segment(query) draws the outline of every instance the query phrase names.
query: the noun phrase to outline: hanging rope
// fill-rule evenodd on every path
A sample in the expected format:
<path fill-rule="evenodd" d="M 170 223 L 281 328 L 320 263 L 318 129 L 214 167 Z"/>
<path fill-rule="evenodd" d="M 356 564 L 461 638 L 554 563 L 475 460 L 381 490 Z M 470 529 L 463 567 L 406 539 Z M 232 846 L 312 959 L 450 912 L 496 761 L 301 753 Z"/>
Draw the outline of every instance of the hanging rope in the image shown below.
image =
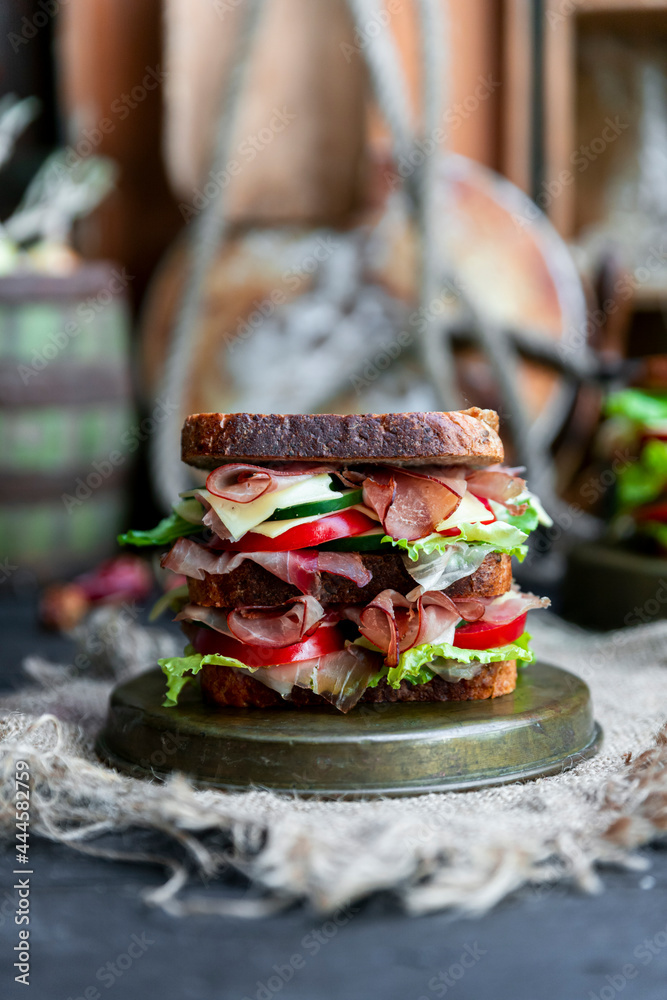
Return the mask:
<path fill-rule="evenodd" d="M 449 88 L 448 67 L 444 54 L 449 52 L 449 20 L 442 7 L 440 0 L 418 0 L 423 75 L 423 162 L 420 170 L 419 225 L 422 247 L 420 293 L 420 303 L 425 321 L 425 329 L 419 344 L 424 369 L 429 375 L 444 409 L 460 408 L 461 400 L 456 381 L 456 369 L 450 340 L 444 336 L 443 325 L 436 304 L 441 301 L 447 266 L 438 243 L 437 233 L 440 221 L 438 210 L 438 180 L 442 149 L 436 137 L 444 119 L 443 111 L 447 104 Z"/>
<path fill-rule="evenodd" d="M 192 225 L 188 271 L 185 280 L 184 290 L 167 357 L 161 393 L 168 404 L 168 417 L 157 430 L 153 440 L 150 457 L 152 480 L 160 502 L 165 511 L 169 511 L 174 498 L 189 486 L 188 477 L 180 461 L 180 430 L 184 414 L 186 393 L 191 365 L 191 348 L 198 331 L 206 278 L 218 250 L 222 244 L 228 227 L 227 190 L 223 189 L 220 195 L 208 202 Z M 230 156 L 241 96 L 244 90 L 253 45 L 265 0 L 245 0 L 238 10 L 239 24 L 226 91 L 220 105 L 211 170 L 213 177 L 222 175 Z"/>

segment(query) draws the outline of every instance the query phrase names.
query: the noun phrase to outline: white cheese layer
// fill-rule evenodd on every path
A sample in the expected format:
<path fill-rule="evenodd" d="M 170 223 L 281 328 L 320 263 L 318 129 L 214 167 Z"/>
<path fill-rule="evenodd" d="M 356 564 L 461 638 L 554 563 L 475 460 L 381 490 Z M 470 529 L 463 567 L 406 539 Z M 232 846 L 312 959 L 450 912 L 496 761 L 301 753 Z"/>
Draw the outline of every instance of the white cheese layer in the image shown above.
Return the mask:
<path fill-rule="evenodd" d="M 304 503 L 325 501 L 344 496 L 341 492 L 330 490 L 331 477 L 327 474 L 308 476 L 289 478 L 284 488 L 268 493 L 248 503 L 238 503 L 218 497 L 204 489 L 195 490 L 195 494 L 206 499 L 235 540 L 239 539 L 247 532 L 254 529 L 272 515 L 277 509 Z M 292 521 L 283 521 L 277 523 L 294 526 Z M 297 519 L 302 522 L 310 519 Z"/>
<path fill-rule="evenodd" d="M 452 515 L 437 525 L 436 531 L 441 531 L 456 527 L 463 523 L 472 523 L 492 520 L 494 516 L 477 497 L 468 492 L 463 497 L 458 507 Z"/>
<path fill-rule="evenodd" d="M 263 535 L 271 538 L 275 538 L 292 528 L 315 521 L 324 519 L 330 516 L 338 515 L 353 510 L 358 510 L 362 512 L 373 519 L 378 520 L 377 516 L 374 512 L 362 505 L 355 505 L 339 511 L 335 511 L 323 514 L 317 514 L 305 517 L 272 521 L 268 521 L 258 526 L 253 529 L 254 533 Z"/>

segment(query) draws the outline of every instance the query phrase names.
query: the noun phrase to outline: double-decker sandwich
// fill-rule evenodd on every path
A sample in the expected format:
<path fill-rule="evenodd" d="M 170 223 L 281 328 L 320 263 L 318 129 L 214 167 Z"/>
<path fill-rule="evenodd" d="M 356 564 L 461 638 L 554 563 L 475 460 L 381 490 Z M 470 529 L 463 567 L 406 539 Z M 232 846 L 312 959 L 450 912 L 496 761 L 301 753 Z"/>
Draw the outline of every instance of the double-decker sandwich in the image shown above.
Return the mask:
<path fill-rule="evenodd" d="M 208 473 L 204 485 L 182 494 L 171 515 L 150 532 L 130 532 L 121 539 L 131 544 L 172 544 L 161 565 L 187 578 L 187 593 L 177 615 L 189 642 L 183 656 L 159 661 L 167 679 L 167 701 L 172 706 L 188 679 L 199 675 L 204 698 L 219 706 L 250 707 L 332 705 L 346 713 L 359 702 L 445 701 L 497 697 L 515 689 L 518 661 L 530 662 L 526 613 L 549 602 L 522 592 L 512 583 L 511 557 L 524 558 L 528 534 L 546 515 L 515 470 L 505 468 L 496 412 L 474 408 L 465 411 L 351 415 L 197 414 L 186 419 L 182 435 L 182 460 Z"/>

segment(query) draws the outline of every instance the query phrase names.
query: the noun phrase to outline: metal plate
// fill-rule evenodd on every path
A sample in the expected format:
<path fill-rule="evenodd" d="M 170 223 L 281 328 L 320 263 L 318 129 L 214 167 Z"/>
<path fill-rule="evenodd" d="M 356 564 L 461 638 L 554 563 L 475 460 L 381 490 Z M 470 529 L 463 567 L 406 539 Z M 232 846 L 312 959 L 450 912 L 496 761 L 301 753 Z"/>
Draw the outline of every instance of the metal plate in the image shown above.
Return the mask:
<path fill-rule="evenodd" d="M 174 771 L 186 773 L 199 785 L 235 792 L 257 786 L 291 794 L 354 798 L 468 789 L 554 774 L 597 752 L 602 734 L 593 719 L 589 689 L 582 680 L 558 668 L 537 664 L 522 670 L 514 693 L 483 701 L 416 704 L 359 705 L 346 716 L 330 708 L 212 709 L 203 703 L 197 684 L 183 690 L 178 708 L 161 708 L 165 677 L 156 669 L 117 687 L 112 694 L 107 723 L 98 740 L 97 751 L 105 762 L 136 777 L 163 777 Z"/>

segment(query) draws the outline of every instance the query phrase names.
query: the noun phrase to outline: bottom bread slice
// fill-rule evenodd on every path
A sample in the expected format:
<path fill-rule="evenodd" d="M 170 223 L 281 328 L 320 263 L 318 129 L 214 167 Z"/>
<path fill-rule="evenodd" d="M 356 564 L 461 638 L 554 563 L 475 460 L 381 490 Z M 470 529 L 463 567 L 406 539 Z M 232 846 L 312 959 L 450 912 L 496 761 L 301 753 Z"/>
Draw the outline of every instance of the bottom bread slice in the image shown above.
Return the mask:
<path fill-rule="evenodd" d="M 410 702 L 440 702 L 484 699 L 497 697 L 511 692 L 515 689 L 517 677 L 516 660 L 505 660 L 482 666 L 480 672 L 473 679 L 451 682 L 438 677 L 425 684 L 413 685 L 404 680 L 396 690 L 382 680 L 375 688 L 367 688 L 360 702 L 371 703 Z M 206 702 L 222 707 L 258 708 L 320 706 L 329 704 L 323 697 L 305 689 L 294 686 L 289 701 L 252 677 L 225 666 L 205 665 L 201 672 L 201 689 Z"/>

